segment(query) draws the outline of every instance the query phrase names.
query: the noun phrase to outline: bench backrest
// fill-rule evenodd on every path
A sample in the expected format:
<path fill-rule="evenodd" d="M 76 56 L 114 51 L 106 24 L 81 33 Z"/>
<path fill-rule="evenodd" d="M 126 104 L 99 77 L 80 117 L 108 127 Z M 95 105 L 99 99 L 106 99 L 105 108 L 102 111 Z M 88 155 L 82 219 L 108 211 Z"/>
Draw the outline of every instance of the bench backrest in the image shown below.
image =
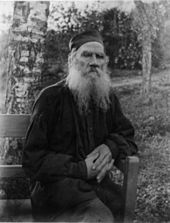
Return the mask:
<path fill-rule="evenodd" d="M 3 138 L 9 137 L 20 138 L 24 138 L 26 134 L 27 129 L 30 122 L 30 115 L 26 114 L 19 115 L 15 114 L 0 114 L 0 137 Z M 21 165 L 0 165 L 0 178 L 6 177 L 7 178 L 15 177 L 16 178 L 20 177 L 24 177 L 25 175 Z"/>
<path fill-rule="evenodd" d="M 26 114 L 27 115 L 18 115 L 14 114 L 10 115 L 5 114 L 0 114 L 0 137 L 17 137 L 22 138 L 20 137 L 25 137 L 26 132 L 30 121 L 30 115 Z"/>

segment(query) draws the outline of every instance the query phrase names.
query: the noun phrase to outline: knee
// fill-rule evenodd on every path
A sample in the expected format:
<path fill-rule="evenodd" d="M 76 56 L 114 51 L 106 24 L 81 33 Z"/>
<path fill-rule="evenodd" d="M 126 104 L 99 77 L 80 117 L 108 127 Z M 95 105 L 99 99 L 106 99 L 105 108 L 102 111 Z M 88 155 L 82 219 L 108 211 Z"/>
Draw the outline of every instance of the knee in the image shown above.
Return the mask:
<path fill-rule="evenodd" d="M 89 202 L 88 207 L 87 207 L 83 221 L 84 222 L 102 222 L 113 223 L 114 221 L 113 215 L 112 214 L 109 208 L 102 202 L 97 198 Z"/>

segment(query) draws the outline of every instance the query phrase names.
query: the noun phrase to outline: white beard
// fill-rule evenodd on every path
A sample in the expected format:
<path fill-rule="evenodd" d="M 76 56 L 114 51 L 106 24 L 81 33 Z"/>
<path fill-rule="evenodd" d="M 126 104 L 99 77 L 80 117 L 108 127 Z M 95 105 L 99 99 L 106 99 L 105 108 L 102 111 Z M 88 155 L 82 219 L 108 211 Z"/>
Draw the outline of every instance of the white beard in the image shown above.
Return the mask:
<path fill-rule="evenodd" d="M 68 76 L 67 77 L 66 82 L 69 88 L 72 92 L 78 105 L 80 113 L 88 111 L 90 99 L 94 101 L 95 105 L 102 109 L 103 111 L 107 111 L 108 108 L 110 103 L 110 99 L 111 81 L 109 75 L 105 72 L 100 70 L 100 72 L 98 69 L 98 76 L 97 73 L 95 77 L 91 78 L 90 75 L 95 75 L 90 73 L 89 74 L 83 75 L 83 73 L 76 63 L 70 67 Z"/>

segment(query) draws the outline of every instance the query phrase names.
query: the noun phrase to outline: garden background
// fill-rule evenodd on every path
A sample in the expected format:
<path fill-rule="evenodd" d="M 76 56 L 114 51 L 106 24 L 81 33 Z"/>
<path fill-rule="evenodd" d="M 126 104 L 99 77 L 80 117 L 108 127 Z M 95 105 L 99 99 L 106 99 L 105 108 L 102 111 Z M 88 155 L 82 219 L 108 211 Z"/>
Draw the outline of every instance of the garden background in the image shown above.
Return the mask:
<path fill-rule="evenodd" d="M 41 89 L 67 76 L 67 57 L 69 52 L 68 45 L 69 40 L 74 34 L 87 29 L 97 29 L 102 33 L 106 48 L 106 52 L 110 59 L 108 71 L 112 80 L 113 87 L 120 100 L 124 112 L 132 122 L 136 131 L 135 137 L 139 148 L 140 165 L 138 181 L 137 198 L 134 222 L 170 222 L 170 100 L 170 2 L 166 0 L 157 0 L 153 1 L 145 0 L 129 0 L 111 1 L 72 1 L 44 1 L 0 2 L 0 6 L 8 9 L 1 12 L 0 19 L 1 23 L 0 42 L 0 113 L 21 114 L 30 113 L 34 101 Z M 22 149 L 22 142 L 14 139 L 0 140 L 0 164 L 16 164 L 21 163 Z M 0 197 L 4 199 L 11 190 L 7 190 L 9 182 L 0 182 Z"/>

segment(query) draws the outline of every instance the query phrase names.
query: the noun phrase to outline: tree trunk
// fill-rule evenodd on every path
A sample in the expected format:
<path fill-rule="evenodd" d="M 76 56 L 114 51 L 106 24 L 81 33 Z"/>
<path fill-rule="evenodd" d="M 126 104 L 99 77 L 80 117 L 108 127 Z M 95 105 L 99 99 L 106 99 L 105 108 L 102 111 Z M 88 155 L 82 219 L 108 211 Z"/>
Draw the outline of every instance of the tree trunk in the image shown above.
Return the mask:
<path fill-rule="evenodd" d="M 145 101 L 150 98 L 149 97 L 151 88 L 151 68 L 152 60 L 151 43 L 151 33 L 148 31 L 143 33 L 142 46 L 142 73 L 143 77 L 142 84 L 142 96 Z"/>
<path fill-rule="evenodd" d="M 41 89 L 42 75 L 42 69 L 44 65 L 44 46 L 45 36 L 47 29 L 47 21 L 49 9 L 49 2 L 41 1 L 43 2 L 33 2 L 19 1 L 14 3 L 13 23 L 10 32 L 9 50 L 8 73 L 8 77 L 5 106 L 6 108 L 6 113 L 14 114 L 29 113 L 31 112 L 31 109 L 37 95 Z M 9 139 L 5 140 L 3 150 L 1 150 L 1 156 L 6 164 L 20 163 L 22 155 L 22 142 L 16 139 Z"/>
<path fill-rule="evenodd" d="M 151 77 L 152 57 L 152 45 L 151 40 L 152 36 L 152 32 L 149 19 L 150 18 L 149 15 L 148 11 L 151 10 L 149 4 L 145 3 L 140 0 L 134 0 L 138 14 L 137 12 L 137 15 L 139 23 L 138 25 L 139 25 L 141 31 L 142 41 L 142 77 L 143 75 L 142 84 L 141 95 L 144 101 L 144 102 L 148 102 L 150 98 L 149 99 L 151 87 Z"/>
<path fill-rule="evenodd" d="M 10 31 L 9 60 L 7 91 L 5 104 L 7 113 L 30 113 L 32 105 L 34 101 L 37 94 L 41 88 L 42 72 L 42 68 L 44 61 L 43 54 L 44 56 L 44 44 L 45 36 L 47 29 L 47 22 L 49 6 L 49 2 L 30 2 L 22 1 L 20 2 L 15 2 L 14 7 L 13 22 L 12 27 Z"/>

